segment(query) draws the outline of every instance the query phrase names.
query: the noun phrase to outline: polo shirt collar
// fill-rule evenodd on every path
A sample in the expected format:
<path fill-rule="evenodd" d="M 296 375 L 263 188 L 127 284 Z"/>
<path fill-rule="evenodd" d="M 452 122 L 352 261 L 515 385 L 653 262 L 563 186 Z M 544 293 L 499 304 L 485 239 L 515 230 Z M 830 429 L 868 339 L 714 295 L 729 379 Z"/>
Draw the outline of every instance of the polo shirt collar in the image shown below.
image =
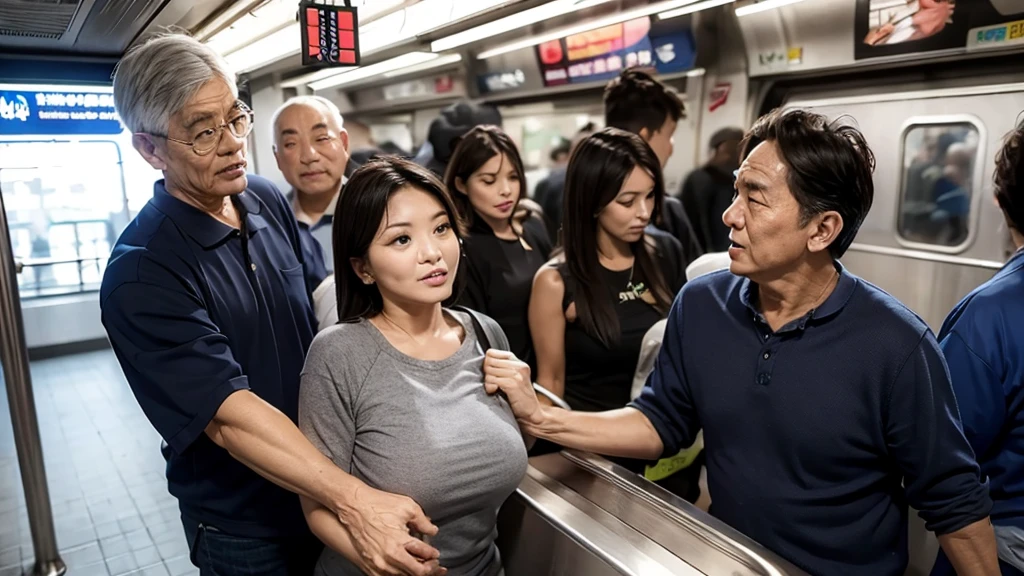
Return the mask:
<path fill-rule="evenodd" d="M 838 282 L 829 297 L 819 306 L 811 310 L 802 317 L 792 321 L 777 332 L 784 332 L 792 330 L 803 330 L 808 322 L 814 320 L 823 320 L 838 314 L 847 304 L 851 298 L 858 280 L 838 261 L 832 261 L 839 275 Z M 740 300 L 756 319 L 764 320 L 763 316 L 757 306 L 758 298 L 758 285 L 745 277 L 741 283 Z"/>
<path fill-rule="evenodd" d="M 162 178 L 154 184 L 154 195 L 152 201 L 155 207 L 173 221 L 176 225 L 205 249 L 209 249 L 221 243 L 236 230 L 194 207 L 174 197 L 166 190 L 165 182 Z M 244 216 L 249 237 L 259 230 L 267 227 L 267 223 L 262 214 L 262 203 L 254 193 L 247 189 L 240 194 L 234 197 L 233 201 L 244 210 Z"/>
<path fill-rule="evenodd" d="M 292 207 L 297 221 L 309 228 L 318 227 L 321 223 L 328 224 L 332 222 L 336 207 L 337 202 L 340 195 L 340 190 L 334 195 L 319 222 L 313 222 L 312 217 L 303 211 L 298 201 L 298 195 L 294 188 L 287 194 L 287 198 L 291 201 Z M 342 182 L 342 189 L 347 182 L 348 178 L 343 175 Z"/>
<path fill-rule="evenodd" d="M 1024 266 L 1024 246 L 1016 250 L 1010 257 L 1001 269 L 996 274 L 996 276 L 1001 276 L 1013 273 Z"/>

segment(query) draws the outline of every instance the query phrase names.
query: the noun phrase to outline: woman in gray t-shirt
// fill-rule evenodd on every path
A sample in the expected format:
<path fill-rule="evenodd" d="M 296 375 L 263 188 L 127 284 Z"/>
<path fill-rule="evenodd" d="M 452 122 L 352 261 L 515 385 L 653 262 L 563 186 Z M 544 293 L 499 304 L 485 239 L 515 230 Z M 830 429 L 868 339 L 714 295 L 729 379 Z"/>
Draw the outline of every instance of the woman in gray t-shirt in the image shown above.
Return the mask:
<path fill-rule="evenodd" d="M 483 385 L 484 348 L 477 339 L 469 315 L 441 308 L 457 292 L 461 226 L 447 192 L 435 176 L 408 161 L 386 158 L 368 163 L 353 174 L 339 197 L 334 222 L 334 259 L 340 323 L 321 332 L 312 343 L 302 375 L 299 412 L 299 426 L 308 438 L 337 465 L 377 489 L 408 496 L 419 505 L 440 531 L 430 542 L 440 553 L 440 563 L 450 575 L 493 576 L 502 572 L 495 541 L 497 511 L 525 474 L 527 463 L 524 439 L 505 399 L 487 394 Z M 306 499 L 302 504 L 312 530 L 328 544 L 318 564 L 317 575 L 360 575 L 360 570 L 345 557 L 353 553 L 350 543 L 338 540 L 338 518 Z"/>

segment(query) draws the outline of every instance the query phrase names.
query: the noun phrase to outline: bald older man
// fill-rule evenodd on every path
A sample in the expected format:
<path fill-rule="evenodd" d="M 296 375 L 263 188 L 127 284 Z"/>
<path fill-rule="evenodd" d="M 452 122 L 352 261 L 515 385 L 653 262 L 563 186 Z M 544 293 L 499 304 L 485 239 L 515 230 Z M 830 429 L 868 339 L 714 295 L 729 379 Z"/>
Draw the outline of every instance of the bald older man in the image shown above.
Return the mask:
<path fill-rule="evenodd" d="M 278 167 L 292 188 L 289 196 L 298 224 L 301 249 L 308 265 L 307 284 L 314 289 L 333 271 L 332 226 L 335 204 L 345 179 L 344 174 L 349 158 L 349 139 L 338 107 L 328 99 L 318 96 L 298 96 L 288 100 L 274 113 L 272 125 L 274 132 L 274 152 Z"/>

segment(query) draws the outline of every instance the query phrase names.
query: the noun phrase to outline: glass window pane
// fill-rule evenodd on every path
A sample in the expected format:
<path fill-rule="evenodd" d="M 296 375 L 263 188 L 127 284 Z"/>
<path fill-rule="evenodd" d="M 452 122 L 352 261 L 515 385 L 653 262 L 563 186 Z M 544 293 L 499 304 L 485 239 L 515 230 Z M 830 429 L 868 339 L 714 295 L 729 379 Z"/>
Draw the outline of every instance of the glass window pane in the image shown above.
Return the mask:
<path fill-rule="evenodd" d="M 976 127 L 969 123 L 916 125 L 904 133 L 903 177 L 897 230 L 901 238 L 908 241 L 941 246 L 959 246 L 968 239 L 971 201 L 973 193 L 974 171 L 977 165 L 979 135 Z"/>
<path fill-rule="evenodd" d="M 118 234 L 128 222 L 120 151 L 116 142 L 0 142 L 0 185 L 10 226 L 14 257 L 26 266 L 17 278 L 22 299 L 45 296 L 97 290 L 111 249 Z"/>

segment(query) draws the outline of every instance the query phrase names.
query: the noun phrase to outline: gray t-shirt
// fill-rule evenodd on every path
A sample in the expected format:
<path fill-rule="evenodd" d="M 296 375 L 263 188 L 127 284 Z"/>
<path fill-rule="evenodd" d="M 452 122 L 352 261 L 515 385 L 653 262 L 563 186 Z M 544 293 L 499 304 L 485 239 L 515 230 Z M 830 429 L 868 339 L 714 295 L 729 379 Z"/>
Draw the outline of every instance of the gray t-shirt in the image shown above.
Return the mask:
<path fill-rule="evenodd" d="M 299 411 L 300 428 L 313 444 L 341 468 L 377 489 L 411 497 L 440 530 L 429 543 L 439 550 L 441 562 L 451 576 L 494 576 L 501 568 L 495 541 L 497 510 L 518 485 L 527 469 L 527 456 L 521 433 L 508 405 L 500 395 L 491 396 L 484 391 L 482 368 L 484 355 L 467 314 L 449 311 L 465 328 L 466 335 L 460 348 L 446 360 L 422 361 L 401 353 L 368 321 L 334 325 L 319 333 L 311 345 L 302 374 Z M 359 570 L 336 552 L 325 548 L 316 571 L 331 576 L 360 574 Z"/>

